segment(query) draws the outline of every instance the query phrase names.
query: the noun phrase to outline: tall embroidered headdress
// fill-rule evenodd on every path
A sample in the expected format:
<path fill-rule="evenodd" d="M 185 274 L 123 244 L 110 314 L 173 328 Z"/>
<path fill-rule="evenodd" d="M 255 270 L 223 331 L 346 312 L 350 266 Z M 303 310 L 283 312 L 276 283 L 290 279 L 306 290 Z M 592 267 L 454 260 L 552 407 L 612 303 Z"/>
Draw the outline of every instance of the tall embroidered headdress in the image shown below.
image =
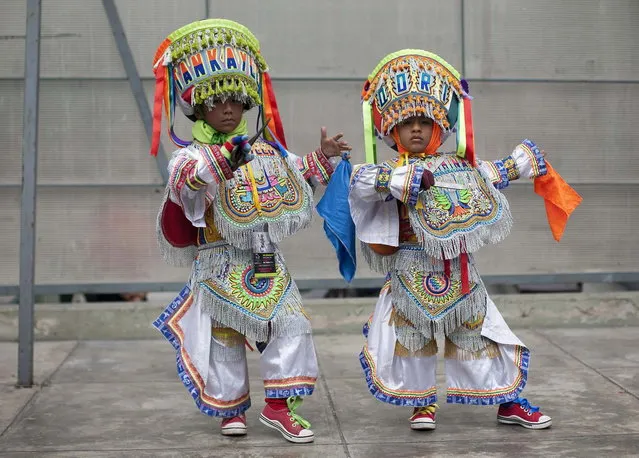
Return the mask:
<path fill-rule="evenodd" d="M 167 120 L 168 134 L 173 142 L 180 147 L 186 146 L 191 142 L 180 139 L 174 132 L 175 106 L 179 106 L 185 115 L 193 119 L 196 105 L 202 104 L 212 106 L 216 100 L 225 100 L 229 98 L 241 102 L 247 110 L 259 106 L 262 120 L 270 119 L 266 135 L 272 140 L 277 140 L 286 148 L 283 128 L 266 63 L 260 52 L 260 43 L 249 29 L 234 21 L 223 19 L 207 19 L 186 25 L 171 33 L 160 45 L 154 57 L 154 71 L 156 82 L 153 115 L 153 134 L 151 154 L 156 156 L 160 142 L 163 107 Z"/>
<path fill-rule="evenodd" d="M 393 128 L 399 123 L 408 118 L 421 115 L 432 119 L 442 128 L 442 142 L 456 129 L 457 147 L 457 155 L 475 163 L 472 115 L 467 83 L 460 78 L 460 73 L 439 56 L 429 52 L 413 49 L 406 49 L 389 54 L 381 60 L 364 84 L 362 92 L 362 103 L 365 138 L 366 162 L 377 163 L 375 137 L 382 139 L 391 147 L 395 147 L 395 143 L 390 134 Z"/>

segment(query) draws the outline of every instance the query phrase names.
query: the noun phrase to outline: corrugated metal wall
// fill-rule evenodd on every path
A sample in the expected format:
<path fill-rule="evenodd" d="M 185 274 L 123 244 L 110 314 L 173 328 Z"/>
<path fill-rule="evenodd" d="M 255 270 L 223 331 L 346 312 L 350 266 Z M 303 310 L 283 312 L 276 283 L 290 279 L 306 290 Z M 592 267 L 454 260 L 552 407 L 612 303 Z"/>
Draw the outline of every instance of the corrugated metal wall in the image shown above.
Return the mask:
<path fill-rule="evenodd" d="M 363 160 L 359 97 L 362 81 L 385 54 L 407 46 L 434 50 L 471 79 L 478 153 L 487 160 L 505 156 L 525 136 L 537 141 L 549 154 L 550 161 L 584 197 L 584 203 L 573 216 L 562 244 L 555 244 L 546 225 L 543 203 L 525 182 L 506 190 L 517 221 L 512 236 L 503 244 L 483 250 L 479 257 L 485 274 L 531 274 L 560 272 L 639 271 L 639 206 L 639 157 L 635 150 L 635 121 L 639 116 L 639 3 L 635 0 L 537 0 L 475 0 L 469 1 L 403 0 L 258 1 L 151 0 L 143 1 L 116 1 L 149 101 L 153 90 L 151 60 L 157 44 L 175 28 L 206 16 L 232 18 L 250 27 L 260 40 L 272 73 L 290 148 L 299 154 L 313 150 L 318 143 L 320 125 L 327 125 L 330 131 L 342 130 L 355 146 L 354 163 Z M 187 272 L 162 263 L 155 247 L 154 222 L 161 191 L 161 179 L 154 160 L 148 156 L 148 143 L 101 0 L 43 0 L 37 248 L 36 282 L 42 283 L 180 282 Z M 18 278 L 25 1 L 5 0 L 0 6 L 0 143 L 3 151 L 0 172 L 0 284 L 17 284 Z M 322 279 L 338 277 L 332 250 L 323 235 L 319 217 L 313 228 L 284 243 L 291 269 L 298 279 Z M 374 276 L 362 265 L 359 277 Z M 179 127 L 188 136 L 188 122 Z"/>

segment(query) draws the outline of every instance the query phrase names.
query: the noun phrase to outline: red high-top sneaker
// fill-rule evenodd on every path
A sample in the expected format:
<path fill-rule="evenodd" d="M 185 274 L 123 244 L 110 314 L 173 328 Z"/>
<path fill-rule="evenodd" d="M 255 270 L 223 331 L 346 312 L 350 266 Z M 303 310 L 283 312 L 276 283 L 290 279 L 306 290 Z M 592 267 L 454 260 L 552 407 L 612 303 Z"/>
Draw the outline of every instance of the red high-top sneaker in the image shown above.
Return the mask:
<path fill-rule="evenodd" d="M 411 429 L 416 430 L 433 430 L 436 428 L 435 415 L 436 409 L 438 409 L 438 404 L 432 404 L 424 407 L 415 408 L 413 414 L 410 418 L 410 425 Z"/>
<path fill-rule="evenodd" d="M 311 424 L 306 420 L 296 413 L 296 409 L 302 404 L 302 398 L 297 396 L 286 399 L 267 399 L 267 404 L 260 415 L 260 422 L 267 426 L 280 432 L 286 440 L 295 443 L 306 443 L 313 442 L 314 438 L 314 433 L 310 430 Z"/>
<path fill-rule="evenodd" d="M 244 414 L 233 417 L 225 418 L 222 420 L 221 427 L 221 434 L 227 436 L 237 436 L 246 435 L 247 433 L 246 418 Z"/>
<path fill-rule="evenodd" d="M 539 407 L 533 406 L 524 398 L 518 398 L 510 403 L 501 404 L 498 411 L 498 422 L 504 424 L 513 424 L 520 425 L 526 428 L 533 429 L 544 429 L 550 427 L 552 423 L 551 417 L 545 415 L 540 412 Z"/>

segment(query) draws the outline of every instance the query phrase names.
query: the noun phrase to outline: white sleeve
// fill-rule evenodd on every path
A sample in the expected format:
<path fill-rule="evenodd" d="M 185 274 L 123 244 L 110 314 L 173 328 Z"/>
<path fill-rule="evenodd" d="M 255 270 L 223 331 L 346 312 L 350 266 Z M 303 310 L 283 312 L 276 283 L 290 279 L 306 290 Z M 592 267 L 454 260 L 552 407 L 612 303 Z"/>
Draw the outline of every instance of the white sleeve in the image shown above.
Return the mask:
<path fill-rule="evenodd" d="M 366 243 L 373 243 L 398 246 L 399 234 L 399 226 L 397 202 L 388 189 L 390 182 L 390 177 L 386 178 L 383 174 L 381 182 L 378 178 L 381 166 L 376 165 L 361 165 L 354 168 L 350 186 L 349 201 L 351 215 L 356 227 L 356 234 L 359 240 Z M 381 170 L 382 175 L 385 170 Z"/>
<path fill-rule="evenodd" d="M 228 163 L 216 145 L 209 145 L 198 147 L 192 145 L 175 152 L 169 164 L 169 179 L 170 199 L 182 208 L 187 219 L 196 227 L 205 227 L 204 214 L 210 202 L 210 196 L 215 194 L 220 183 L 233 177 L 233 173 Z"/>

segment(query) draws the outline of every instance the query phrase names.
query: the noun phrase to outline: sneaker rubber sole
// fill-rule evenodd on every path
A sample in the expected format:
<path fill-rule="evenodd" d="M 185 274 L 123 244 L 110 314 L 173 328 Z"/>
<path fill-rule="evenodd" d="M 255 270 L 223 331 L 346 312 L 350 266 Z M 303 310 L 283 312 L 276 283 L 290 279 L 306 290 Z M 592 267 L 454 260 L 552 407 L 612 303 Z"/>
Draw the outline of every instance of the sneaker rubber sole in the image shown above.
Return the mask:
<path fill-rule="evenodd" d="M 290 433 L 283 427 L 279 421 L 274 421 L 269 419 L 262 414 L 261 413 L 259 419 L 262 424 L 268 427 L 278 431 L 282 434 L 285 439 L 293 443 L 309 443 L 314 441 L 314 434 L 307 436 L 302 437 L 296 436 Z"/>
<path fill-rule="evenodd" d="M 436 423 L 434 422 L 411 422 L 410 426 L 412 430 L 435 430 L 436 428 Z"/>
<path fill-rule="evenodd" d="M 221 430 L 221 434 L 225 436 L 242 436 L 247 434 L 247 427 L 245 426 L 233 426 L 231 427 L 222 428 Z"/>
<path fill-rule="evenodd" d="M 552 425 L 552 420 L 550 419 L 544 422 L 540 423 L 532 422 L 528 422 L 518 417 L 512 417 L 498 416 L 498 422 L 502 424 L 519 425 L 525 428 L 530 429 L 546 429 Z"/>

